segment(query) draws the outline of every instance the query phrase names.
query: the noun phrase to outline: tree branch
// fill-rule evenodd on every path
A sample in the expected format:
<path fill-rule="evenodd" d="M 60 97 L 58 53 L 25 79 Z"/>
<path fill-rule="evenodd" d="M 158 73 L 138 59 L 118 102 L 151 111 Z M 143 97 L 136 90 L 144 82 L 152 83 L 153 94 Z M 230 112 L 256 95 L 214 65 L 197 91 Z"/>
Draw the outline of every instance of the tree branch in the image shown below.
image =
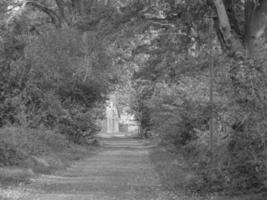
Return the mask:
<path fill-rule="evenodd" d="M 45 13 L 51 18 L 52 22 L 57 28 L 61 27 L 61 20 L 59 16 L 52 10 L 40 4 L 33 1 L 27 1 L 22 5 L 25 6 L 31 6 L 36 8 L 41 11 Z"/>

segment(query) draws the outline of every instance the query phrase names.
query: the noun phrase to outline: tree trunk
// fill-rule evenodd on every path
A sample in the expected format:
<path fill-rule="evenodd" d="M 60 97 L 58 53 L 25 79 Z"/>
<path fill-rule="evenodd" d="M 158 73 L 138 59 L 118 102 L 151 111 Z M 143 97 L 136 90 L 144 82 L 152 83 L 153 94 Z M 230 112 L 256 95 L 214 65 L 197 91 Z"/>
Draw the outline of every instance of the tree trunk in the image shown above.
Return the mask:
<path fill-rule="evenodd" d="M 253 57 L 256 49 L 258 39 L 264 34 L 266 26 L 267 18 L 267 2 L 265 1 L 261 1 L 261 2 L 257 4 L 254 0 L 247 0 L 245 6 L 245 34 L 245 44 L 247 51 L 248 55 Z"/>
<path fill-rule="evenodd" d="M 229 51 L 226 53 L 233 55 L 242 55 L 253 56 L 255 52 L 257 45 L 262 45 L 257 43 L 265 31 L 267 19 L 267 1 L 246 0 L 245 5 L 245 26 L 243 31 L 239 26 L 240 26 L 235 16 L 235 12 L 233 8 L 234 5 L 233 0 L 213 0 L 217 13 L 218 18 L 217 22 L 215 19 L 215 26 L 218 38 L 224 51 Z M 242 50 L 246 48 L 246 52 Z"/>
<path fill-rule="evenodd" d="M 236 56 L 243 55 L 242 49 L 243 49 L 242 41 L 241 40 L 238 36 L 233 34 L 233 30 L 232 30 L 228 14 L 227 14 L 225 6 L 223 0 L 213 0 L 213 2 L 215 6 L 217 12 L 218 18 L 219 19 L 217 23 L 217 36 L 219 33 L 220 37 L 221 41 L 220 41 L 223 45 L 228 54 L 232 56 Z"/>
<path fill-rule="evenodd" d="M 213 24 L 212 20 L 210 20 L 209 29 L 209 66 L 210 74 L 209 72 L 210 84 L 210 93 L 209 97 L 210 109 L 210 122 L 209 126 L 210 136 L 210 146 L 211 160 L 210 165 L 212 170 L 214 166 L 214 87 L 214 66 L 213 51 L 213 47 L 212 40 L 213 40 L 212 36 L 213 28 L 212 30 Z"/>

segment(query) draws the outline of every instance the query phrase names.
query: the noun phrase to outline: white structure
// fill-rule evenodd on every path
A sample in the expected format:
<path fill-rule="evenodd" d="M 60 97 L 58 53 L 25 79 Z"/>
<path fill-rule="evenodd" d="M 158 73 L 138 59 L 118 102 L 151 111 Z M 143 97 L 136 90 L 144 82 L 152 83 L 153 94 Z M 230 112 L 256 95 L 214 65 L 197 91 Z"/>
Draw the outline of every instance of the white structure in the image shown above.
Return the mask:
<path fill-rule="evenodd" d="M 121 109 L 124 111 L 119 112 L 117 104 L 117 99 L 115 95 L 110 95 L 108 100 L 106 104 L 106 116 L 105 120 L 102 121 L 102 131 L 97 135 L 100 137 L 106 138 L 119 137 L 126 137 L 134 135 L 138 129 L 138 126 L 134 118 L 134 116 L 126 112 L 126 108 Z"/>
<path fill-rule="evenodd" d="M 107 127 L 107 133 L 118 133 L 119 131 L 119 113 L 116 105 L 111 101 L 108 104 L 108 106 L 106 108 Z"/>
<path fill-rule="evenodd" d="M 134 117 L 135 116 L 130 114 L 125 111 L 126 112 L 123 112 L 120 116 L 120 123 L 124 125 L 125 126 L 127 126 L 127 132 L 131 132 L 139 130 L 138 129 L 138 125 Z"/>
<path fill-rule="evenodd" d="M 125 112 L 123 112 L 120 117 L 120 123 L 124 124 L 128 124 L 131 120 L 134 120 L 134 116 L 131 115 Z"/>

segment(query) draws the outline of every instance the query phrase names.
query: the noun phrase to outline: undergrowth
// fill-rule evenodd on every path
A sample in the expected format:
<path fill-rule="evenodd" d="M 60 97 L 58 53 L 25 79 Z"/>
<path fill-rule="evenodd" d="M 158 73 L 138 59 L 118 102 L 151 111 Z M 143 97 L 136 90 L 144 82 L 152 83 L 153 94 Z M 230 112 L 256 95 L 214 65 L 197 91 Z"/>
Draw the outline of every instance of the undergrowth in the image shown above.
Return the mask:
<path fill-rule="evenodd" d="M 193 185 L 201 185 L 203 180 L 201 176 L 195 172 L 190 164 L 185 158 L 182 151 L 176 148 L 172 145 L 162 145 L 162 144 L 155 148 L 154 148 L 150 156 L 150 158 L 155 167 L 157 173 L 158 173 L 163 189 L 169 191 L 175 192 L 177 195 L 183 199 L 213 200 L 261 200 L 266 199 L 266 194 L 249 194 L 240 196 L 238 195 L 225 195 L 221 193 L 212 193 L 204 192 L 200 193 L 192 188 Z"/>
<path fill-rule="evenodd" d="M 29 181 L 30 177 L 40 173 L 49 174 L 59 169 L 65 168 L 73 161 L 78 160 L 85 156 L 88 156 L 88 153 L 93 153 L 95 147 L 75 144 L 67 139 L 67 137 L 54 131 L 42 129 L 33 129 L 13 127 L 6 127 L 1 129 L 0 130 L 0 185 L 5 186 L 12 184 L 16 184 Z"/>

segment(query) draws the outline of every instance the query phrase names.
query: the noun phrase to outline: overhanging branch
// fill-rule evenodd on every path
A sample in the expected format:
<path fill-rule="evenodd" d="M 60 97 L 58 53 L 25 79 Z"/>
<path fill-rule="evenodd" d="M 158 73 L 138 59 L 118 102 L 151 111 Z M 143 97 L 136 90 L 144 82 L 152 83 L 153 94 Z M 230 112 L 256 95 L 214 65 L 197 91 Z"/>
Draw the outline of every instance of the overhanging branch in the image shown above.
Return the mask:
<path fill-rule="evenodd" d="M 22 5 L 26 7 L 27 6 L 31 6 L 36 8 L 41 11 L 45 13 L 51 18 L 52 22 L 57 28 L 61 27 L 61 20 L 59 16 L 52 10 L 34 1 L 27 1 Z"/>

